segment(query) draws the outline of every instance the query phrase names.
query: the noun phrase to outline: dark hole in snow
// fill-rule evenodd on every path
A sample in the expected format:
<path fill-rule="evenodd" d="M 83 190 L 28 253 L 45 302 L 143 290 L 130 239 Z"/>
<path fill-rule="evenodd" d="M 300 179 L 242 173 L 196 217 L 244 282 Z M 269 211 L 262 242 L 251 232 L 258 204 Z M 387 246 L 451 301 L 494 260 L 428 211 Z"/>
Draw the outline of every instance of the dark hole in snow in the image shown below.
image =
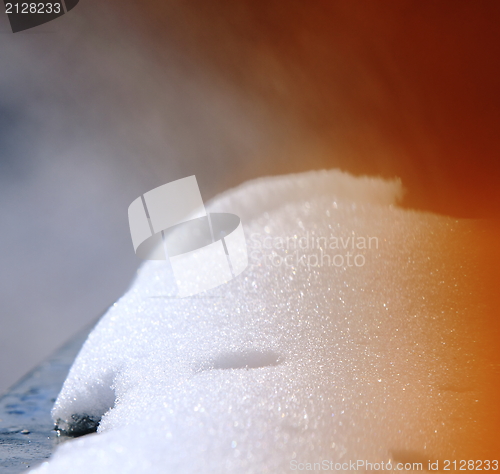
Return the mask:
<path fill-rule="evenodd" d="M 73 437 L 77 437 L 89 434 L 97 431 L 97 428 L 100 421 L 100 416 L 99 418 L 91 416 L 84 414 L 71 414 L 72 421 L 68 423 L 63 423 L 62 420 L 58 420 L 55 429 L 60 434 L 64 436 Z"/>

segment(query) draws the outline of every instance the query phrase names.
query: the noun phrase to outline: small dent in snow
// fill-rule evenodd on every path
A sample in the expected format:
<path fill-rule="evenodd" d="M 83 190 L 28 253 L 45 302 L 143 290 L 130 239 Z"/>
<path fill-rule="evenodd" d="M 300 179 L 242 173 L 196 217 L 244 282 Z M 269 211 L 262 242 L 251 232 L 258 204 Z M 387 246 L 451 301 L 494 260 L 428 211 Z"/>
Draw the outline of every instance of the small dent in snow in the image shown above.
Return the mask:
<path fill-rule="evenodd" d="M 208 361 L 198 364 L 195 369 L 196 373 L 209 370 L 245 369 L 252 369 L 275 366 L 281 363 L 283 359 L 280 355 L 272 351 L 245 350 L 243 351 L 231 352 L 223 353 Z"/>

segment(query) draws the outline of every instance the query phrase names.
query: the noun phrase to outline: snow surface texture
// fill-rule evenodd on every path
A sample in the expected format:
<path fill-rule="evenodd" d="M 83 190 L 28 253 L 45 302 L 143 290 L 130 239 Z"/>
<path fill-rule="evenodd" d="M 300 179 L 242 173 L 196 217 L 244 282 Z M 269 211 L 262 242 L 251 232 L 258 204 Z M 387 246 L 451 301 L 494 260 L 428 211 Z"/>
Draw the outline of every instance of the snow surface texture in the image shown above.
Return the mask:
<path fill-rule="evenodd" d="M 53 416 L 60 428 L 70 431 L 83 421 L 100 421 L 98 432 L 62 444 L 49 462 L 42 463 L 36 473 L 285 473 L 305 462 L 365 460 L 371 462 L 417 462 L 468 455 L 468 439 L 478 427 L 478 395 L 473 389 L 478 348 L 471 343 L 475 326 L 467 323 L 471 306 L 476 304 L 467 288 L 464 275 L 473 273 L 459 257 L 469 243 L 470 231 L 468 222 L 398 208 L 394 205 L 403 193 L 400 183 L 330 171 L 259 179 L 224 193 L 209 204 L 210 211 L 234 213 L 242 217 L 251 265 L 240 276 L 224 285 L 190 298 L 175 298 L 176 288 L 167 262 L 146 261 L 129 291 L 109 310 L 90 335 L 75 362 L 54 407 Z"/>

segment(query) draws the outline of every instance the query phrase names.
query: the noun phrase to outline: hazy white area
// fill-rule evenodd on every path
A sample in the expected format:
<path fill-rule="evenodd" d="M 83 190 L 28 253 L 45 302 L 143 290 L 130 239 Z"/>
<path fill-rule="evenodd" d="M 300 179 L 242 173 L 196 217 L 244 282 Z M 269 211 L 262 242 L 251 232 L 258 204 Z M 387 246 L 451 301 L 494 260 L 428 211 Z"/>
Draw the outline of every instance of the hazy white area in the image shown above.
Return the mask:
<path fill-rule="evenodd" d="M 233 183 L 231 177 L 266 146 L 267 120 L 255 105 L 238 97 L 231 89 L 205 75 L 186 59 L 163 49 L 163 66 L 159 67 L 153 53 L 114 20 L 99 2 L 84 1 L 69 14 L 35 29 L 12 35 L 6 15 L 0 15 L 0 302 L 0 392 L 7 388 L 71 336 L 96 318 L 125 291 L 139 262 L 133 251 L 127 220 L 127 208 L 135 198 L 152 188 L 176 179 L 196 174 L 204 200 Z M 259 174 L 257 163 L 249 174 Z"/>

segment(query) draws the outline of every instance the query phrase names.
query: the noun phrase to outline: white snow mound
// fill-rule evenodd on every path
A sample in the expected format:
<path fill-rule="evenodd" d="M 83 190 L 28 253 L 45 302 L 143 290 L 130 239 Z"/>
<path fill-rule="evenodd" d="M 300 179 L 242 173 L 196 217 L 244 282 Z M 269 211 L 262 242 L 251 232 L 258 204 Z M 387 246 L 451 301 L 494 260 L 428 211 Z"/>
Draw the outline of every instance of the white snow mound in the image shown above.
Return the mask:
<path fill-rule="evenodd" d="M 474 358 L 474 325 L 468 323 L 475 304 L 465 277 L 474 270 L 461 256 L 470 239 L 470 224 L 464 221 L 401 209 L 395 206 L 403 191 L 400 182 L 365 177 L 357 178 L 336 170 L 253 180 L 221 195 L 209 204 L 209 210 L 233 212 L 243 220 L 250 265 L 237 279 L 190 298 L 175 298 L 176 288 L 168 262 L 146 261 L 129 291 L 113 305 L 93 330 L 74 363 L 54 407 L 52 416 L 62 430 L 79 430 L 86 423 L 99 422 L 98 432 L 63 443 L 51 459 L 32 472 L 56 474 L 103 473 L 285 473 L 328 461 L 332 471 L 347 470 L 335 462 L 418 462 L 467 455 L 467 437 L 478 429 L 477 399 Z"/>

